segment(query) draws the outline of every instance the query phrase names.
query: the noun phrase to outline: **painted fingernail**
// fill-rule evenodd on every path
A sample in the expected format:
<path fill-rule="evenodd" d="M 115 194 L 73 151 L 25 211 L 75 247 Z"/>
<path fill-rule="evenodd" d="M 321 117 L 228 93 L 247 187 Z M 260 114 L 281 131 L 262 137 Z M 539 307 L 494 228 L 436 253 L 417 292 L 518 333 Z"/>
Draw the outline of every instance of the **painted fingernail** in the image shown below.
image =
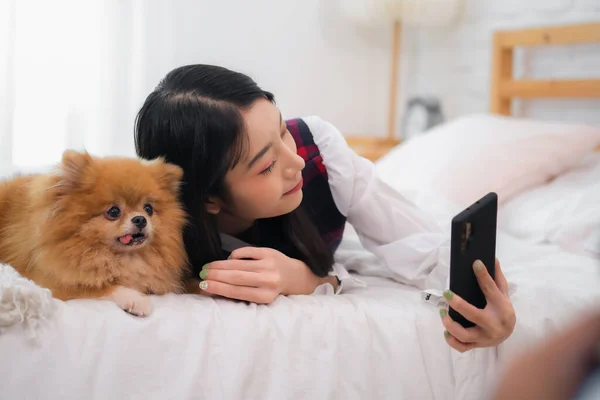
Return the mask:
<path fill-rule="evenodd" d="M 202 268 L 199 274 L 199 275 L 201 279 L 205 279 L 206 278 L 202 276 L 205 271 L 209 269 L 209 265 L 207 264 L 205 264 Z"/>
<path fill-rule="evenodd" d="M 199 283 L 199 288 L 203 290 L 206 290 L 208 287 L 208 282 L 204 281 L 203 281 Z"/>
<path fill-rule="evenodd" d="M 447 290 L 443 292 L 443 296 L 448 300 L 451 300 L 453 296 L 454 295 L 452 291 L 448 290 Z"/>
<path fill-rule="evenodd" d="M 451 335 L 450 334 L 448 331 L 444 331 L 444 335 L 446 339 L 450 338 Z"/>
<path fill-rule="evenodd" d="M 439 310 L 439 311 L 441 318 L 443 318 L 447 315 L 447 311 L 446 310 L 442 308 L 442 309 Z"/>
<path fill-rule="evenodd" d="M 208 271 L 206 270 L 202 270 L 199 275 L 201 279 L 206 279 L 208 275 Z"/>
<path fill-rule="evenodd" d="M 474 263 L 474 267 L 477 271 L 481 271 L 483 269 L 484 265 L 480 260 L 476 260 Z"/>

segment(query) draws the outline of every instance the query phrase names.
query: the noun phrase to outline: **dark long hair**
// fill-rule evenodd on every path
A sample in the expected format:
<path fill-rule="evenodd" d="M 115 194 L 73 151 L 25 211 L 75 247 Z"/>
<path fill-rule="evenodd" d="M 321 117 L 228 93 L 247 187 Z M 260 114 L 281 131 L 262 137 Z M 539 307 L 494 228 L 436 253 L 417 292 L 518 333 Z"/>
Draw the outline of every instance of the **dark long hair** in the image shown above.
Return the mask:
<path fill-rule="evenodd" d="M 204 264 L 225 258 L 218 230 L 216 217 L 205 210 L 205 203 L 210 195 L 227 199 L 227 189 L 224 182 L 225 174 L 239 163 L 247 145 L 244 121 L 240 111 L 249 108 L 258 99 L 266 99 L 274 103 L 274 95 L 263 90 L 248 76 L 222 67 L 207 65 L 188 65 L 172 70 L 146 99 L 136 118 L 135 125 L 135 143 L 138 156 L 147 160 L 162 156 L 169 162 L 180 166 L 184 171 L 182 190 L 182 201 L 189 216 L 189 221 L 184 231 L 185 246 L 192 266 L 192 273 L 197 274 Z M 325 245 L 312 221 L 311 222 L 300 207 L 289 214 L 260 221 L 263 227 L 270 231 L 268 236 L 279 239 L 277 244 L 272 246 L 290 257 L 303 260 L 317 276 L 326 276 L 333 266 L 333 255 Z M 270 243 L 260 243 L 264 246 Z"/>

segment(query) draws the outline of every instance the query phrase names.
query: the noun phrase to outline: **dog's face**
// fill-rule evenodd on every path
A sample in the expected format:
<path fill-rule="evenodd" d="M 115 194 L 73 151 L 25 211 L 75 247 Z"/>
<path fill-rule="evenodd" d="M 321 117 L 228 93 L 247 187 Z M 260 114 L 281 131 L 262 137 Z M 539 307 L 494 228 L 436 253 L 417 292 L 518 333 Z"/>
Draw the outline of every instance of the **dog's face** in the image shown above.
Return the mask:
<path fill-rule="evenodd" d="M 53 234 L 91 253 L 107 248 L 116 253 L 139 252 L 153 246 L 157 233 L 164 235 L 178 235 L 183 226 L 184 216 L 179 203 L 178 196 L 179 185 L 183 174 L 179 167 L 166 163 L 159 159 L 151 161 L 143 161 L 126 158 L 95 158 L 85 153 L 66 151 L 63 156 L 60 174 L 60 179 L 54 188 L 57 206 L 53 213 Z"/>
<path fill-rule="evenodd" d="M 152 218 L 154 214 L 154 208 L 152 199 L 147 197 L 144 201 L 138 204 L 127 204 L 123 202 L 113 202 L 103 215 L 104 219 L 109 222 L 102 221 L 99 217 L 98 221 L 94 221 L 91 226 L 101 231 L 106 231 L 105 241 L 118 251 L 131 251 L 139 249 L 151 243 L 152 239 L 153 229 Z"/>

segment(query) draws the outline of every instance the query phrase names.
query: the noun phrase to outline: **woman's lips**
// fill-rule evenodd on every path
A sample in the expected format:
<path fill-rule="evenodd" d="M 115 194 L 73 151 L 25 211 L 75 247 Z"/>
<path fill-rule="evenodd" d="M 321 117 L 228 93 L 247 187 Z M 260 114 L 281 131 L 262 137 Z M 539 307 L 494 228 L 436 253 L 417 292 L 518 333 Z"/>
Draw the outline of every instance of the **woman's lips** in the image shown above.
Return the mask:
<path fill-rule="evenodd" d="M 293 188 L 284 194 L 284 196 L 287 195 L 293 194 L 297 192 L 302 189 L 303 184 L 303 180 L 301 179 L 297 185 L 293 187 Z"/>

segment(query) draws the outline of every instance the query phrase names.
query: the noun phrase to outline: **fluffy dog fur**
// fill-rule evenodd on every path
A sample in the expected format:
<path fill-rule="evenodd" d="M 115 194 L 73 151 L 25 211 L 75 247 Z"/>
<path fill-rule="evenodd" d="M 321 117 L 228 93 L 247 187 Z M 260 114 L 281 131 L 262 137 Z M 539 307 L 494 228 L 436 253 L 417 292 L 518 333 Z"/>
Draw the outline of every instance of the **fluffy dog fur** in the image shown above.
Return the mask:
<path fill-rule="evenodd" d="M 139 316 L 150 315 L 151 309 L 149 294 L 179 293 L 183 291 L 182 281 L 188 264 L 182 237 L 185 214 L 178 200 L 179 186 L 183 173 L 180 168 L 159 159 L 147 162 L 128 158 L 95 158 L 86 153 L 66 151 L 57 172 L 43 175 L 22 176 L 0 183 L 0 262 L 10 264 L 22 275 L 51 290 L 54 297 L 64 300 L 79 298 L 99 298 L 113 301 L 126 311 Z"/>

